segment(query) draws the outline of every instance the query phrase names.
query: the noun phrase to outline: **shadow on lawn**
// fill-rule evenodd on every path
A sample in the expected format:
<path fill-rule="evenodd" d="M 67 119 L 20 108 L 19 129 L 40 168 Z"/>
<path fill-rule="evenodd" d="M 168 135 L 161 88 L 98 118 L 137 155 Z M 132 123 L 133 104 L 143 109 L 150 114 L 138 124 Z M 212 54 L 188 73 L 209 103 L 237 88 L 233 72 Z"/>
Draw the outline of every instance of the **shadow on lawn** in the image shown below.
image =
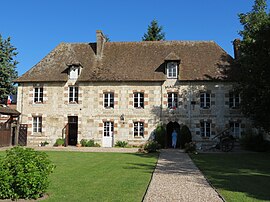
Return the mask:
<path fill-rule="evenodd" d="M 252 198 L 262 200 L 270 200 L 270 194 L 269 190 L 270 184 L 270 154 L 264 153 L 258 153 L 256 154 L 213 154 L 207 157 L 207 155 L 197 156 L 198 157 L 193 156 L 194 161 L 211 182 L 217 189 L 225 190 L 233 192 L 240 192 Z"/>

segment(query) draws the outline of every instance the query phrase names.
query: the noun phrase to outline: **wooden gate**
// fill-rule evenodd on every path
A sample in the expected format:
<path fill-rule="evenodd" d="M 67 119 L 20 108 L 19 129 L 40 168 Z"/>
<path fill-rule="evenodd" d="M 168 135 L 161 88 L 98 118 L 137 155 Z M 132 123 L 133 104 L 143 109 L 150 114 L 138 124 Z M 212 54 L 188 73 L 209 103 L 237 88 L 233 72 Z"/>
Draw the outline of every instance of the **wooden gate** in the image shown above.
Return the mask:
<path fill-rule="evenodd" d="M 27 144 L 27 124 L 20 124 L 19 129 L 18 144 L 18 145 L 22 146 L 26 146 Z"/>
<path fill-rule="evenodd" d="M 10 146 L 11 142 L 11 128 L 10 124 L 6 123 L 2 123 L 1 125 L 0 123 L 0 146 L 2 147 L 6 146 Z"/>

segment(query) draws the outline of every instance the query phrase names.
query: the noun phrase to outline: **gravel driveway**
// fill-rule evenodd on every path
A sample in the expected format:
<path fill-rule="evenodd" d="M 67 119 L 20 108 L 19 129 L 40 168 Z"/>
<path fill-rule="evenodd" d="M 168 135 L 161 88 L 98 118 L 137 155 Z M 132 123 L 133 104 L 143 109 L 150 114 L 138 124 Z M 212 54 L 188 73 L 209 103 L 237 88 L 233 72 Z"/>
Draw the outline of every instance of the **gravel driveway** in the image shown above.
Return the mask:
<path fill-rule="evenodd" d="M 155 170 L 147 192 L 144 199 L 144 202 L 164 202 L 168 201 L 193 202 L 223 202 L 222 198 L 218 194 L 209 184 L 205 178 L 199 170 L 194 164 L 188 155 L 180 150 L 169 149 L 165 150 L 162 150 Z"/>

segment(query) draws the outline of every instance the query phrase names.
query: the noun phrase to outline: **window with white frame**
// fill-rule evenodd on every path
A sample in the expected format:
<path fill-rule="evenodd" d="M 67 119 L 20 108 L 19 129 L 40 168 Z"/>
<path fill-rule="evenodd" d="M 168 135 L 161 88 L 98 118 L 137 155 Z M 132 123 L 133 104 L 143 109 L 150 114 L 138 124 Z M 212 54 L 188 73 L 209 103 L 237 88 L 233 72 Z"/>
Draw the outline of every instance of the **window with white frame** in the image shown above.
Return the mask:
<path fill-rule="evenodd" d="M 113 135 L 114 127 L 114 123 L 112 122 L 104 122 L 104 134 L 103 132 L 104 137 L 112 137 Z"/>
<path fill-rule="evenodd" d="M 177 78 L 178 66 L 177 62 L 168 62 L 167 65 L 167 78 Z"/>
<path fill-rule="evenodd" d="M 144 93 L 141 93 L 137 92 L 135 93 L 134 94 L 134 107 L 137 108 L 144 108 Z"/>
<path fill-rule="evenodd" d="M 78 78 L 80 72 L 78 71 L 80 71 L 79 67 L 73 66 L 71 66 L 69 70 L 69 78 L 73 80 Z"/>
<path fill-rule="evenodd" d="M 176 109 L 178 106 L 178 93 L 168 93 L 168 108 L 171 109 Z"/>
<path fill-rule="evenodd" d="M 201 92 L 203 93 L 200 93 L 200 106 L 201 108 L 206 109 L 210 108 L 210 93 L 205 92 Z"/>
<path fill-rule="evenodd" d="M 35 116 L 37 117 L 33 117 L 33 132 L 42 132 L 42 117 L 40 116 Z"/>
<path fill-rule="evenodd" d="M 77 86 L 70 86 L 69 89 L 69 103 L 78 103 L 78 98 L 79 90 Z"/>
<path fill-rule="evenodd" d="M 240 106 L 240 97 L 239 93 L 231 92 L 229 94 L 229 107 L 233 109 L 238 109 Z"/>
<path fill-rule="evenodd" d="M 43 101 L 43 87 L 35 87 L 34 90 L 34 103 L 42 103 Z"/>
<path fill-rule="evenodd" d="M 114 93 L 110 92 L 108 93 L 104 93 L 104 107 L 107 108 L 114 108 Z"/>
<path fill-rule="evenodd" d="M 236 138 L 239 138 L 240 136 L 241 131 L 240 130 L 240 123 L 236 122 L 230 122 L 230 127 L 232 135 Z"/>
<path fill-rule="evenodd" d="M 211 123 L 207 121 L 202 121 L 204 122 L 200 122 L 200 135 L 203 137 L 210 137 L 211 131 Z"/>
<path fill-rule="evenodd" d="M 144 135 L 144 122 L 134 122 L 134 137 L 143 137 Z"/>

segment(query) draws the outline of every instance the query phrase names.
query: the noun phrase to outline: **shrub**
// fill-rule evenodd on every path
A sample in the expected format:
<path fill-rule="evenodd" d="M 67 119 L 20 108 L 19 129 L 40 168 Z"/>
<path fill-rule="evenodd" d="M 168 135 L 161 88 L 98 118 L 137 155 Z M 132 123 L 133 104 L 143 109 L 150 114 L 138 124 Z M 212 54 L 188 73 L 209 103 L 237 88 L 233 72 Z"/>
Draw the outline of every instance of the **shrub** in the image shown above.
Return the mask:
<path fill-rule="evenodd" d="M 161 147 L 162 148 L 166 147 L 165 146 L 165 142 L 166 128 L 164 124 L 160 124 L 156 127 L 155 132 L 155 142 L 156 140 Z"/>
<path fill-rule="evenodd" d="M 117 141 L 115 145 L 117 147 L 124 147 L 122 148 L 127 147 L 128 143 L 129 142 L 121 141 Z"/>
<path fill-rule="evenodd" d="M 196 143 L 194 142 L 188 142 L 190 143 L 186 143 L 185 146 L 185 152 L 188 153 L 196 153 Z"/>
<path fill-rule="evenodd" d="M 240 140 L 240 143 L 241 145 L 244 149 L 253 151 L 262 152 L 269 151 L 270 149 L 270 143 L 263 138 L 263 134 L 253 134 L 251 131 L 250 133 L 244 134 L 242 134 L 242 136 Z"/>
<path fill-rule="evenodd" d="M 55 146 L 63 146 L 65 144 L 65 140 L 61 138 L 58 138 L 56 141 Z"/>
<path fill-rule="evenodd" d="M 190 131 L 188 127 L 189 126 L 184 125 L 184 127 L 183 125 L 180 131 L 180 138 L 177 139 L 180 139 L 180 146 L 181 148 L 185 148 L 185 144 L 191 142 L 192 140 L 192 136 Z"/>
<path fill-rule="evenodd" d="M 21 198 L 24 199 L 36 199 L 44 195 L 45 192 L 49 185 L 48 177 L 55 167 L 48 158 L 47 154 L 43 152 L 35 151 L 30 148 L 15 147 L 6 151 L 6 155 L 0 163 L 0 190 L 1 188 L 0 197 L 2 199 L 8 199 L 6 198 L 17 199 Z"/>
<path fill-rule="evenodd" d="M 82 139 L 80 142 L 81 146 L 84 147 L 100 147 L 100 145 L 99 144 L 94 142 L 94 140 L 92 140 Z"/>
<path fill-rule="evenodd" d="M 150 141 L 146 142 L 146 143 L 143 148 L 143 149 L 149 153 L 154 152 L 158 152 L 156 151 L 160 148 L 160 144 L 159 146 L 158 142 L 154 141 Z"/>

